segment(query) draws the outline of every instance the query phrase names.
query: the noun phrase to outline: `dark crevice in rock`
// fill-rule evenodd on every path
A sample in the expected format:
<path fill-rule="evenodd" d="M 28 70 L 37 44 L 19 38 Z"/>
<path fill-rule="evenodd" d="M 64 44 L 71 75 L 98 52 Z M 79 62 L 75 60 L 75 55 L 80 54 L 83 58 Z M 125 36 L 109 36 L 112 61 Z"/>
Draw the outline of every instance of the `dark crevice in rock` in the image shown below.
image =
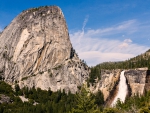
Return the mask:
<path fill-rule="evenodd" d="M 70 53 L 70 59 L 72 59 L 74 57 L 75 51 L 72 46 Z"/>
<path fill-rule="evenodd" d="M 59 82 L 61 82 L 61 80 L 56 81 Z"/>
<path fill-rule="evenodd" d="M 147 70 L 146 74 L 145 85 L 144 89 L 147 91 L 150 90 L 150 70 Z"/>
<path fill-rule="evenodd" d="M 126 76 L 125 75 L 127 87 L 128 92 L 126 98 L 130 97 L 132 94 L 132 90 L 128 81 Z"/>
<path fill-rule="evenodd" d="M 38 53 L 38 57 L 36 58 L 40 58 L 45 47 L 44 45 L 41 49 L 39 49 Z"/>

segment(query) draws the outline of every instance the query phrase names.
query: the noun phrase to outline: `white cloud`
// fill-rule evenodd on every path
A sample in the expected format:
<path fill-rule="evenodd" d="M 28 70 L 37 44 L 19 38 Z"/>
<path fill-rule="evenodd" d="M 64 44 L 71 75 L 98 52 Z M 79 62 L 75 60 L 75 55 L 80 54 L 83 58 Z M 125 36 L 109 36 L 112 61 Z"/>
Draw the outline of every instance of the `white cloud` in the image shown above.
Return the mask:
<path fill-rule="evenodd" d="M 89 15 L 87 15 L 84 20 L 82 28 L 83 33 L 84 31 L 84 29 L 88 21 Z"/>
<path fill-rule="evenodd" d="M 90 30 L 87 31 L 86 35 L 90 36 L 94 36 L 92 35 L 100 37 L 105 36 L 116 34 L 121 32 L 125 32 L 129 34 L 130 34 L 137 31 L 137 27 L 138 23 L 137 25 L 137 20 L 128 20 L 130 21 L 126 21 L 118 24 L 111 27 L 106 28 L 102 29 Z"/>
<path fill-rule="evenodd" d="M 127 43 L 131 43 L 133 41 L 130 39 L 125 39 L 124 42 Z"/>
<path fill-rule="evenodd" d="M 135 55 L 130 54 L 120 53 L 112 53 L 114 52 L 103 53 L 99 51 L 86 51 L 88 52 L 83 52 L 79 53 L 79 55 L 80 57 L 85 59 L 85 60 L 88 64 L 89 66 L 93 66 L 102 62 L 111 61 L 118 61 L 127 60 L 125 59 L 130 58 L 134 56 Z"/>
<path fill-rule="evenodd" d="M 125 40 L 125 34 L 123 37 L 124 39 L 122 39 L 122 36 L 121 34 L 119 39 L 117 38 L 115 39 L 110 37 L 113 35 L 124 32 L 129 33 L 129 34 L 134 32 L 137 30 L 136 25 L 137 25 L 137 21 L 135 20 L 131 20 L 119 24 L 112 27 L 107 28 L 103 29 L 98 29 L 94 30 L 92 29 L 85 31 L 87 32 L 82 31 L 78 31 L 70 34 L 72 45 L 73 43 L 73 46 L 79 55 L 80 58 L 85 60 L 89 66 L 93 66 L 102 62 L 109 61 L 120 61 L 125 60 L 129 58 L 133 57 L 144 52 L 150 48 L 148 47 L 133 43 L 131 38 L 126 38 Z M 103 38 L 104 37 L 106 38 Z"/>
<path fill-rule="evenodd" d="M 129 46 L 129 44 L 133 41 L 130 39 L 125 39 L 121 45 L 118 46 L 122 49 L 123 48 L 125 48 Z"/>

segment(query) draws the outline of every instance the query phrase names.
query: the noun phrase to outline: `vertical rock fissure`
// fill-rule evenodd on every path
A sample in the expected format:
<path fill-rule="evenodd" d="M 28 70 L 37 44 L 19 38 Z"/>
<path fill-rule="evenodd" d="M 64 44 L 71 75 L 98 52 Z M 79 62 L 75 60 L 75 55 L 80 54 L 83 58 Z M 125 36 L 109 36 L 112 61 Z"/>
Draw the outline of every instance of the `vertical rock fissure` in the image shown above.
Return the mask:
<path fill-rule="evenodd" d="M 146 75 L 145 83 L 144 90 L 149 90 L 150 88 L 150 70 L 147 70 Z"/>
<path fill-rule="evenodd" d="M 126 79 L 127 89 L 127 93 L 126 98 L 130 97 L 132 95 L 132 91 L 131 87 L 127 78 Z M 125 74 L 124 75 L 126 78 Z"/>

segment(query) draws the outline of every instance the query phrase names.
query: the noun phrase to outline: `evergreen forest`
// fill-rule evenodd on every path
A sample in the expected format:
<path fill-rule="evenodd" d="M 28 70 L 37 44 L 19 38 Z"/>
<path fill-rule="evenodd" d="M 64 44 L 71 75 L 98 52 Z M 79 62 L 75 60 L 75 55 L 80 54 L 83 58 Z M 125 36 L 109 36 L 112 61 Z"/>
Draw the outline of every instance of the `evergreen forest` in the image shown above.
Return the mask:
<path fill-rule="evenodd" d="M 137 95 L 132 97 L 128 97 L 125 102 L 126 103 L 122 103 L 119 99 L 115 107 L 109 107 L 105 106 L 104 97 L 103 99 L 103 95 L 100 90 L 95 94 L 90 93 L 90 92 L 87 87 L 84 86 L 80 88 L 79 92 L 75 94 L 71 94 L 70 92 L 66 93 L 63 91 L 52 92 L 50 89 L 47 91 L 39 89 L 41 88 L 36 89 L 34 88 L 30 89 L 26 88 L 20 89 L 18 85 L 16 85 L 14 91 L 11 87 L 11 86 L 2 81 L 0 81 L 0 96 L 3 95 L 10 97 L 10 98 L 9 102 L 4 102 L 0 104 L 0 113 L 149 113 L 150 111 L 150 91 L 148 91 L 142 96 Z M 23 96 L 29 100 L 25 102 L 23 102 L 19 97 L 19 96 Z M 2 100 L 2 96 L 0 99 Z"/>

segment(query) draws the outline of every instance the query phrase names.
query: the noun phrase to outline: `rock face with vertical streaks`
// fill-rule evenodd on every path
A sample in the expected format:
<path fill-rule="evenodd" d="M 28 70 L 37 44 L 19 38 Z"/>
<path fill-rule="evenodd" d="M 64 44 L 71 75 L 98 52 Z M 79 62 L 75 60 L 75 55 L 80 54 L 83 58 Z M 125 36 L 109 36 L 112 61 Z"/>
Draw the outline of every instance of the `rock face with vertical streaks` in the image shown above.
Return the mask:
<path fill-rule="evenodd" d="M 121 71 L 121 69 L 118 69 L 114 70 L 101 70 L 101 80 L 96 82 L 94 87 L 90 87 L 91 91 L 94 93 L 95 93 L 99 90 L 101 90 L 104 95 L 104 99 L 105 101 L 109 99 L 112 95 L 111 93 L 113 89 L 114 91 L 114 89 L 118 84 L 119 79 Z"/>
<path fill-rule="evenodd" d="M 146 82 L 146 78 L 148 69 L 146 68 L 138 68 L 136 69 L 130 69 L 125 71 L 125 75 L 127 79 L 128 85 L 130 86 L 131 90 L 132 97 L 133 96 L 137 94 L 141 94 L 140 95 L 144 94 Z"/>
<path fill-rule="evenodd" d="M 77 91 L 77 86 L 79 86 L 85 81 L 89 74 L 88 66 L 79 59 L 72 46 L 69 38 L 68 29 L 65 21 L 64 16 L 60 8 L 56 6 L 50 6 L 46 7 L 34 8 L 24 11 L 15 18 L 8 27 L 4 29 L 4 30 L 0 36 L 0 74 L 5 81 L 10 84 L 18 83 L 22 87 L 26 86 L 29 87 L 34 87 L 32 86 L 38 87 L 42 89 L 48 90 L 50 87 L 52 91 L 56 91 L 60 89 L 65 89 L 66 91 L 71 90 L 73 93 Z"/>

